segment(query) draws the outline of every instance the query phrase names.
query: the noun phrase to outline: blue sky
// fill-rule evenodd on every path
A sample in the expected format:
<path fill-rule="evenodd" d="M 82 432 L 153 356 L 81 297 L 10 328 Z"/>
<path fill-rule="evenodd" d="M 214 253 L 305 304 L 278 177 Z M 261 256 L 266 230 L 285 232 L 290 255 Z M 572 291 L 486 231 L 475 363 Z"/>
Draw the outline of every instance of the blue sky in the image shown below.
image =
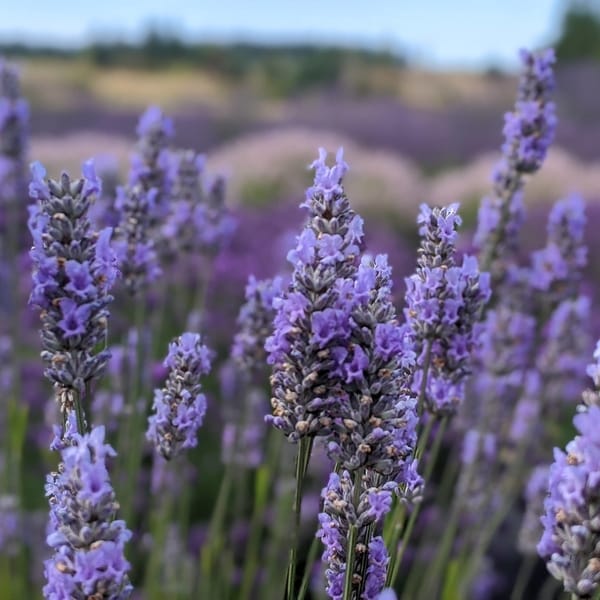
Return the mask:
<path fill-rule="evenodd" d="M 76 45 L 110 32 L 134 39 L 151 23 L 162 23 L 178 30 L 185 36 L 198 38 L 260 40 L 272 42 L 297 41 L 326 41 L 403 50 L 421 63 L 436 67 L 481 67 L 490 64 L 506 67 L 516 64 L 517 48 L 548 44 L 556 34 L 565 0 L 214 0 L 210 2 L 203 0 L 19 0 L 10 4 L 10 9 L 3 11 L 0 23 L 0 41 L 28 40 L 66 45 Z"/>

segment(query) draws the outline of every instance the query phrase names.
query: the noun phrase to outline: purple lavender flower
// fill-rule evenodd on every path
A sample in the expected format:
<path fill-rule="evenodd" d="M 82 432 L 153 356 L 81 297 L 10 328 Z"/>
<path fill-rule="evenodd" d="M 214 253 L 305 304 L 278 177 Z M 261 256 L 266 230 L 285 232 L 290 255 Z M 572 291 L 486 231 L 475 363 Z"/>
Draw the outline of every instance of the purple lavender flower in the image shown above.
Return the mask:
<path fill-rule="evenodd" d="M 584 376 L 588 353 L 591 346 L 589 327 L 591 312 L 590 299 L 584 295 L 577 298 L 565 300 L 560 303 L 549 319 L 545 334 L 544 343 L 537 358 L 536 366 L 544 381 L 543 408 L 545 417 L 558 419 L 566 403 L 573 402 L 579 397 L 584 388 Z"/>
<path fill-rule="evenodd" d="M 406 479 L 412 466 L 412 457 L 416 443 L 416 403 L 410 392 L 409 382 L 414 366 L 415 356 L 407 330 L 398 324 L 396 312 L 392 302 L 391 271 L 385 255 L 379 255 L 374 259 L 362 257 L 353 287 L 346 286 L 340 296 L 345 299 L 348 308 L 342 312 L 351 314 L 352 323 L 350 339 L 346 345 L 332 348 L 332 354 L 337 361 L 332 374 L 342 379 L 343 384 L 340 388 L 342 401 L 333 421 L 328 446 L 329 456 L 349 472 L 366 467 L 384 476 L 385 480 Z"/>
<path fill-rule="evenodd" d="M 33 247 L 30 254 L 33 262 L 33 288 L 29 302 L 41 310 L 43 357 L 46 364 L 45 376 L 53 382 L 63 411 L 70 407 L 73 399 L 70 392 L 74 390 L 81 398 L 88 382 L 99 375 L 107 363 L 110 354 L 106 348 L 108 305 L 112 299 L 109 292 L 118 274 L 115 257 L 110 245 L 110 228 L 98 233 L 92 231 L 87 215 L 87 209 L 100 188 L 100 181 L 96 178 L 92 161 L 83 164 L 83 178 L 73 181 L 64 172 L 59 182 L 52 180 L 44 181 L 45 171 L 40 163 L 32 164 L 33 181 L 30 186 L 30 196 L 38 202 L 30 209 L 29 227 L 33 238 Z"/>
<path fill-rule="evenodd" d="M 586 219 L 584 201 L 578 196 L 573 195 L 556 203 L 551 211 L 548 222 L 548 239 L 546 247 L 532 254 L 532 265 L 529 279 L 532 287 L 545 293 L 543 298 L 546 303 L 551 301 L 555 303 L 575 294 L 581 275 L 581 270 L 586 266 L 587 250 L 583 242 Z"/>
<path fill-rule="evenodd" d="M 407 287 L 405 316 L 412 333 L 418 368 L 414 375 L 413 389 L 418 392 L 422 387 L 423 372 L 428 372 L 425 387 L 425 404 L 430 411 L 441 414 L 452 414 L 462 399 L 464 381 L 470 370 L 471 356 L 475 347 L 474 327 L 484 306 L 490 297 L 489 274 L 479 272 L 475 257 L 465 256 L 460 267 L 455 265 L 456 226 L 461 222 L 456 212 L 458 204 L 447 208 L 429 208 L 423 204 L 418 222 L 422 224 L 420 231 L 422 239 L 416 273 L 406 280 Z"/>
<path fill-rule="evenodd" d="M 106 459 L 116 455 L 113 449 L 104 442 L 104 427 L 96 427 L 88 434 L 71 433 L 69 437 L 61 436 L 64 441 L 61 451 L 62 464 L 59 472 L 50 474 L 47 479 L 46 494 L 50 503 L 50 520 L 47 542 L 54 552 L 53 556 L 45 562 L 45 574 L 47 582 L 43 590 L 45 599 L 52 600 L 67 598 L 113 598 L 119 600 L 129 598 L 132 589 L 127 576 L 130 566 L 124 556 L 124 547 L 131 535 L 124 522 L 116 519 L 118 506 L 106 466 Z"/>
<path fill-rule="evenodd" d="M 350 475 L 346 470 L 339 474 L 331 472 L 327 486 L 322 491 L 323 509 L 319 516 L 319 528 L 317 535 L 325 546 L 323 559 L 326 563 L 327 593 L 332 600 L 341 600 L 343 596 L 345 575 L 347 567 L 347 546 L 351 528 L 356 528 L 356 541 L 353 568 L 353 597 L 358 597 L 368 600 L 375 600 L 384 588 L 389 558 L 382 538 L 378 535 L 368 540 L 369 525 L 378 526 L 391 506 L 391 491 L 385 488 L 370 488 L 370 476 L 366 475 L 362 479 L 358 504 L 355 505 L 354 485 Z"/>
<path fill-rule="evenodd" d="M 150 224 L 152 228 L 168 214 L 170 197 L 173 181 L 173 161 L 168 146 L 174 135 L 174 127 L 171 119 L 165 116 L 157 106 L 150 106 L 140 118 L 136 132 L 139 136 L 136 153 L 132 156 L 128 187 L 133 188 L 139 185 L 145 194 L 154 189 L 154 196 L 150 211 Z"/>
<path fill-rule="evenodd" d="M 163 365 L 170 370 L 164 389 L 154 391 L 153 413 L 149 418 L 146 436 L 164 458 L 170 460 L 187 448 L 191 448 L 197 445 L 197 432 L 202 423 L 206 410 L 206 398 L 201 392 L 200 378 L 209 372 L 211 364 L 210 351 L 201 341 L 201 335 L 187 332 L 183 334 L 169 345 L 169 351 Z"/>
<path fill-rule="evenodd" d="M 274 303 L 275 299 L 281 297 L 283 293 L 283 279 L 279 277 L 259 281 L 252 274 L 248 280 L 245 292 L 246 303 L 241 307 L 237 321 L 239 329 L 234 338 L 231 355 L 234 360 L 243 370 L 250 372 L 262 372 L 266 363 L 265 341 L 272 332 L 275 313 Z"/>
<path fill-rule="evenodd" d="M 288 259 L 294 266 L 292 282 L 286 294 L 273 303 L 276 310 L 273 335 L 268 338 L 265 345 L 273 372 L 271 379 L 273 415 L 266 418 L 293 442 L 304 436 L 325 435 L 329 433 L 331 424 L 329 413 L 339 403 L 341 378 L 332 376 L 332 371 L 337 361 L 333 349 L 346 346 L 350 336 L 350 321 L 349 308 L 343 297 L 344 290 L 353 286 L 352 280 L 357 270 L 359 246 L 362 240 L 362 219 L 351 210 L 341 184 L 342 178 L 347 170 L 342 151 L 338 151 L 335 165 L 330 168 L 325 164 L 326 152 L 321 148 L 319 158 L 312 165 L 315 170 L 315 184 L 307 190 L 306 200 L 303 204 L 309 211 L 309 221 L 297 240 L 297 247 L 288 254 Z"/>
<path fill-rule="evenodd" d="M 156 190 L 145 191 L 138 185 L 130 188 L 118 187 L 115 206 L 120 215 L 120 221 L 115 233 L 114 246 L 125 285 L 132 295 L 138 293 L 142 287 L 156 280 L 162 273 L 159 263 L 154 241 L 150 233 L 151 215 L 157 194 Z"/>
<path fill-rule="evenodd" d="M 235 229 L 235 220 L 227 209 L 225 202 L 225 180 L 218 176 L 208 183 L 204 181 L 204 166 L 205 158 L 191 150 L 179 151 L 176 160 L 177 168 L 172 193 L 173 199 L 170 212 L 162 229 L 162 234 L 170 243 L 171 254 L 176 255 L 178 251 L 209 254 L 215 254 L 228 242 Z"/>
<path fill-rule="evenodd" d="M 554 462 L 550 468 L 548 487 L 549 494 L 544 501 L 545 514 L 542 518 L 544 531 L 537 547 L 538 552 L 547 562 L 547 568 L 554 577 L 562 582 L 566 591 L 580 598 L 590 598 L 596 591 L 600 582 L 600 511 L 600 497 L 598 490 L 600 479 L 600 406 L 592 406 L 576 415 L 573 421 L 578 434 L 566 447 L 566 453 L 558 449 L 554 450 Z"/>
<path fill-rule="evenodd" d="M 504 262 L 516 247 L 516 236 L 523 218 L 522 190 L 525 176 L 533 173 L 541 167 L 554 136 L 556 121 L 554 103 L 549 99 L 554 87 L 552 67 L 555 59 L 552 49 L 535 54 L 524 50 L 520 53 L 523 69 L 514 111 L 506 114 L 504 130 L 505 141 L 502 147 L 502 158 L 494 171 L 492 196 L 483 200 L 479 213 L 479 222 L 474 244 L 480 248 L 480 260 L 483 268 L 491 271 L 495 282 L 503 279 L 506 266 Z"/>

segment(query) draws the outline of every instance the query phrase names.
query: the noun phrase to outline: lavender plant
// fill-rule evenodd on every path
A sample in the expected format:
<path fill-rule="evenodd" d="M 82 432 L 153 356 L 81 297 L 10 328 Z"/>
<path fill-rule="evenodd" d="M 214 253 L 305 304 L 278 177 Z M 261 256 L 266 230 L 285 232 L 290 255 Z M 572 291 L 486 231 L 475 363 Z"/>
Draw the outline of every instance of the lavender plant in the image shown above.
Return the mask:
<path fill-rule="evenodd" d="M 91 383 L 103 370 L 110 356 L 106 346 L 108 306 L 112 299 L 109 293 L 118 275 L 115 257 L 110 245 L 111 230 L 107 228 L 98 233 L 92 231 L 87 212 L 94 196 L 100 189 L 100 182 L 96 177 L 92 161 L 83 165 L 83 178 L 72 181 L 65 172 L 59 181 L 44 180 L 45 170 L 39 162 L 33 164 L 30 194 L 36 202 L 31 209 L 29 226 L 33 239 L 31 254 L 34 270 L 30 303 L 40 309 L 42 324 L 42 358 L 46 364 L 45 375 L 54 385 L 57 400 L 64 417 L 71 409 L 77 411 L 79 433 L 85 432 L 83 410 L 80 404 L 86 396 Z"/>
<path fill-rule="evenodd" d="M 96 427 L 88 434 L 77 434 L 77 425 L 73 417 L 59 443 L 62 461 L 59 471 L 48 476 L 46 487 L 46 495 L 50 502 L 50 519 L 47 543 L 53 551 L 53 556 L 45 562 L 45 574 L 47 582 L 43 590 L 45 598 L 49 600 L 102 598 L 118 600 L 129 598 L 133 589 L 128 578 L 130 567 L 124 555 L 124 547 L 131 535 L 124 522 L 115 519 L 119 506 L 110 482 L 106 464 L 107 458 L 116 456 L 114 449 L 104 441 L 105 434 L 103 426 Z"/>
<path fill-rule="evenodd" d="M 210 351 L 201 341 L 201 335 L 187 332 L 183 334 L 169 345 L 169 352 L 163 364 L 169 369 L 169 375 L 164 388 L 155 391 L 152 413 L 148 421 L 147 438 L 164 458 L 170 460 L 187 448 L 195 447 L 197 443 L 197 432 L 202 423 L 206 410 L 206 398 L 201 392 L 200 378 L 210 372 Z"/>

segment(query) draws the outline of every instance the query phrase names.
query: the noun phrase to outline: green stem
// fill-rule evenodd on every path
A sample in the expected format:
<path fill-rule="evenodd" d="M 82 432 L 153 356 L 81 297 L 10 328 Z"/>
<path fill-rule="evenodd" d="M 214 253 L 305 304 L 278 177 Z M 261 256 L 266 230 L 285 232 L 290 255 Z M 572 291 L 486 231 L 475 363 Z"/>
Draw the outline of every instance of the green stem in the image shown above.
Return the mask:
<path fill-rule="evenodd" d="M 510 600 L 522 600 L 523 598 L 533 570 L 538 560 L 537 556 L 529 555 L 522 561 L 519 570 L 510 598 Z"/>
<path fill-rule="evenodd" d="M 358 537 L 358 527 L 356 523 L 350 526 L 348 536 L 346 552 L 346 568 L 344 582 L 344 587 L 343 600 L 352 600 L 353 595 L 354 563 L 357 539 Z M 360 500 L 362 484 L 363 469 L 358 469 L 354 472 L 353 479 L 353 501 L 354 509 L 357 510 Z"/>
<path fill-rule="evenodd" d="M 297 559 L 298 548 L 303 486 L 307 468 L 312 450 L 313 437 L 302 437 L 299 443 L 299 448 L 296 461 L 296 472 L 295 477 L 296 483 L 293 503 L 294 523 L 292 530 L 292 538 L 290 547 L 288 567 L 286 577 L 286 592 L 285 596 L 286 600 L 296 600 L 295 591 L 295 583 Z"/>
<path fill-rule="evenodd" d="M 391 547 L 394 554 L 392 569 L 388 570 L 388 574 L 386 586 L 391 587 L 395 586 L 404 554 L 408 546 L 412 533 L 420 512 L 422 502 L 416 504 L 411 514 L 402 538 L 402 543 L 399 551 L 395 552 L 398 542 L 396 539 L 396 545 Z M 424 476 L 424 482 L 430 481 L 435 466 L 448 421 L 448 417 L 444 417 L 440 422 L 429 459 L 426 465 Z M 424 452 L 427 442 L 431 432 L 434 419 L 432 417 L 428 422 L 425 430 L 417 450 L 417 458 L 420 458 Z"/>
<path fill-rule="evenodd" d="M 315 536 L 314 536 L 310 546 L 306 561 L 305 569 L 297 599 L 298 600 L 304 600 L 306 594 L 309 586 L 312 573 L 312 569 L 317 557 L 320 540 Z"/>
<path fill-rule="evenodd" d="M 254 507 L 251 521 L 249 539 L 246 552 L 242 582 L 239 598 L 245 600 L 250 598 L 252 591 L 252 587 L 255 581 L 261 535 L 263 530 L 263 520 L 269 493 L 275 472 L 281 446 L 282 436 L 278 431 L 272 429 L 269 433 L 270 438 L 266 462 L 257 471 L 255 477 L 255 496 Z"/>
<path fill-rule="evenodd" d="M 200 555 L 200 571 L 202 575 L 201 586 L 204 591 L 203 597 L 210 598 L 212 585 L 210 578 L 216 570 L 214 568 L 215 560 L 223 546 L 222 529 L 226 514 L 232 486 L 234 465 L 228 464 L 226 467 L 223 479 L 222 479 L 216 503 L 210 521 L 208 537 L 204 547 Z"/>
<path fill-rule="evenodd" d="M 428 373 L 431 362 L 431 358 L 432 340 L 428 339 L 426 342 L 424 361 L 422 371 L 422 377 L 419 394 L 417 405 L 418 414 L 421 415 L 426 411 L 426 392 Z"/>
<path fill-rule="evenodd" d="M 500 508 L 487 520 L 484 528 L 479 532 L 474 550 L 469 556 L 464 575 L 461 579 L 461 586 L 463 590 L 467 589 L 476 573 L 481 560 L 498 529 L 511 510 L 521 491 L 521 480 L 526 464 L 525 457 L 529 448 L 529 439 L 524 439 L 519 446 L 515 460 L 513 469 L 507 473 L 504 482 L 500 482 L 500 487 L 504 489 L 503 501 Z"/>

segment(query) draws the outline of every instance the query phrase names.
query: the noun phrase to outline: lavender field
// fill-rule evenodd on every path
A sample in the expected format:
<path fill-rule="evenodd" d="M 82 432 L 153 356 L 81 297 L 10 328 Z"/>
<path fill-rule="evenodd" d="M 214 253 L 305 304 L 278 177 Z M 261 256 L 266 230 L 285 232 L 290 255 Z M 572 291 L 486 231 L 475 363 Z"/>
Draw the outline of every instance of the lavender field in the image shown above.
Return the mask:
<path fill-rule="evenodd" d="M 0 599 L 98 600 L 102 599 L 321 600 L 447 600 L 600 598 L 600 394 L 599 243 L 595 230 L 600 218 L 600 82 L 598 63 L 565 63 L 548 50 L 520 51 L 519 73 L 433 72 L 381 60 L 365 67 L 362 54 L 345 63 L 336 83 L 296 89 L 286 67 L 270 78 L 257 68 L 229 78 L 223 57 L 210 69 L 100 65 L 89 59 L 32 56 L 0 61 L 0 387 Z"/>

